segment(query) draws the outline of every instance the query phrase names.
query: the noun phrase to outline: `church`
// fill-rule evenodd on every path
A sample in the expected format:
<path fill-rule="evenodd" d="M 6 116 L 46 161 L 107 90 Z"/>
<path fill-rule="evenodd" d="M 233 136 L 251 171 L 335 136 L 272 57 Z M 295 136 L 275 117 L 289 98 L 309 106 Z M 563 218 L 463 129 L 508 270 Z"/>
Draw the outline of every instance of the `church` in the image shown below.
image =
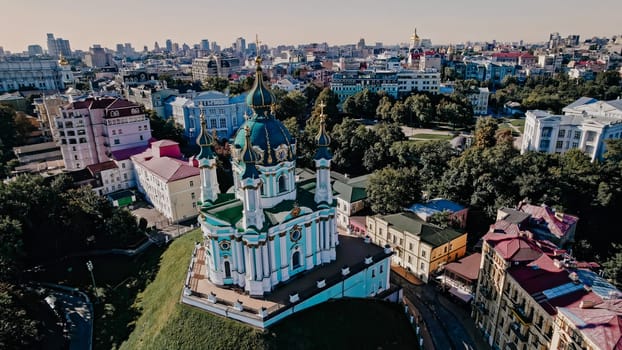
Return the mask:
<path fill-rule="evenodd" d="M 326 131 L 323 110 L 320 116 L 320 128 L 316 137 L 315 178 L 298 179 L 296 165 L 296 141 L 285 127 L 274 115 L 275 96 L 264 84 L 261 60 L 258 56 L 254 86 L 248 94 L 246 101 L 252 112 L 235 135 L 231 147 L 233 186 L 227 193 L 220 193 L 216 170 L 216 155 L 213 149 L 214 142 L 202 117 L 200 134 L 197 140 L 200 150 L 195 161 L 200 170 L 201 188 L 199 207 L 199 221 L 203 234 L 203 242 L 199 242 L 194 250 L 183 293 L 182 302 L 263 328 L 291 314 L 329 299 L 341 297 L 371 297 L 389 290 L 389 258 L 392 253 L 389 247 L 379 247 L 361 238 L 339 236 L 336 223 L 336 201 L 333 197 L 330 175 L 331 156 L 330 139 Z"/>

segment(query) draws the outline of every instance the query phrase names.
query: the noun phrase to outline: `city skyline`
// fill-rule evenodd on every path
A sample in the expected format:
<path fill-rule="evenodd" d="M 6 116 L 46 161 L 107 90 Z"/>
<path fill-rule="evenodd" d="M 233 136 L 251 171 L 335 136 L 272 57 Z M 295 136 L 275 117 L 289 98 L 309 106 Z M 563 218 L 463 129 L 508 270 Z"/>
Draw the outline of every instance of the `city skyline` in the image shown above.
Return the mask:
<path fill-rule="evenodd" d="M 162 48 L 166 39 L 191 45 L 207 39 L 225 47 L 230 46 L 238 36 L 253 42 L 256 33 L 262 42 L 269 45 L 326 42 L 332 45 L 354 44 L 363 37 L 369 45 L 378 42 L 388 45 L 408 42 L 411 34 L 416 27 L 421 38 L 431 38 L 433 45 L 474 41 L 512 41 L 541 42 L 547 40 L 549 33 L 558 32 L 563 36 L 579 33 L 583 41 L 586 37 L 620 35 L 616 27 L 617 15 L 622 9 L 622 1 L 605 0 L 589 5 L 589 14 L 583 11 L 584 3 L 577 0 L 544 2 L 529 0 L 518 3 L 499 4 L 489 0 L 473 0 L 466 9 L 464 3 L 453 2 L 416 4 L 409 1 L 386 2 L 381 9 L 372 0 L 361 0 L 355 6 L 319 0 L 311 7 L 297 8 L 281 0 L 247 3 L 237 0 L 226 2 L 206 3 L 196 0 L 185 1 L 183 7 L 175 6 L 162 0 L 122 2 L 117 0 L 107 2 L 105 7 L 90 1 L 77 5 L 72 0 L 60 0 L 53 2 L 41 2 L 34 0 L 26 0 L 3 5 L 3 11 L 13 14 L 0 23 L 0 30 L 3 34 L 0 44 L 6 51 L 24 52 L 29 44 L 37 44 L 46 49 L 46 32 L 70 41 L 72 49 L 85 51 L 95 43 L 113 49 L 117 43 L 130 43 L 139 51 L 146 45 L 151 50 L 157 41 Z M 14 31 L 20 35 L 7 35 Z"/>

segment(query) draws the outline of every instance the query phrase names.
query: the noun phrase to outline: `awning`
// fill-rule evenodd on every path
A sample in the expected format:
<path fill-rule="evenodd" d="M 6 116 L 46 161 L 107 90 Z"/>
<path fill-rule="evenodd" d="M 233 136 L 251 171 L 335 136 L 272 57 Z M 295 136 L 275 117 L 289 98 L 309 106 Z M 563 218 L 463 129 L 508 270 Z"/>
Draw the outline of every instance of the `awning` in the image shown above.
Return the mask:
<path fill-rule="evenodd" d="M 449 289 L 449 292 L 458 298 L 466 303 L 470 302 L 470 301 L 473 297 L 471 294 L 456 288 L 457 287 L 453 287 Z"/>

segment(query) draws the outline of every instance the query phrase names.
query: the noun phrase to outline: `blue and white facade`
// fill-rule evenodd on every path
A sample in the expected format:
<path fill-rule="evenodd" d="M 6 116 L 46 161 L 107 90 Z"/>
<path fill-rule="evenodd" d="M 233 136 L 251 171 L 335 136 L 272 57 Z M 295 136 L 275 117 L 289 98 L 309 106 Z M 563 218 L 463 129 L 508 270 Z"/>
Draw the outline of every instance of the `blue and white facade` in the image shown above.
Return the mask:
<path fill-rule="evenodd" d="M 260 59 L 257 59 L 257 73 L 254 86 L 247 97 L 247 104 L 254 112 L 241 126 L 233 139 L 232 150 L 233 186 L 229 193 L 219 193 L 215 167 L 214 142 L 208 130 L 209 124 L 203 121 L 197 142 L 202 149 L 196 158 L 201 174 L 201 197 L 199 218 L 204 240 L 195 249 L 184 289 L 183 302 L 219 314 L 264 328 L 294 313 L 333 298 L 375 296 L 389 289 L 389 259 L 392 253 L 390 248 L 381 248 L 359 238 L 347 237 L 341 247 L 336 223 L 336 202 L 333 197 L 330 175 L 331 153 L 329 148 L 330 139 L 326 131 L 323 112 L 321 116 L 320 130 L 316 138 L 316 177 L 296 183 L 296 142 L 283 125 L 271 114 L 275 98 L 263 83 Z M 348 258 L 340 258 L 340 267 L 336 265 L 338 251 L 348 253 Z"/>
<path fill-rule="evenodd" d="M 250 109 L 245 102 L 245 95 L 230 96 L 217 91 L 206 91 L 190 96 L 178 96 L 170 98 L 166 103 L 166 117 L 174 120 L 176 124 L 182 127 L 185 136 L 190 139 L 196 139 L 200 131 L 200 116 L 203 111 L 207 125 L 210 130 L 215 130 L 218 138 L 227 138 L 231 137 L 244 121 L 244 116 L 250 113 Z"/>

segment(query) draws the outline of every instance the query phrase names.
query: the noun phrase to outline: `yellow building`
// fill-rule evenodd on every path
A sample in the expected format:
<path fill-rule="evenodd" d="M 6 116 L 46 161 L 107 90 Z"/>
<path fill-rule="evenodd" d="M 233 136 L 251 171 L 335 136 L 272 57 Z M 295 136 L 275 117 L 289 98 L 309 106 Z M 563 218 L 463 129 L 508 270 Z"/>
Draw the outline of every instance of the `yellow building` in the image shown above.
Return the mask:
<path fill-rule="evenodd" d="M 446 264 L 457 260 L 464 256 L 466 252 L 467 232 L 463 233 L 450 228 L 441 228 L 425 222 L 412 213 L 403 213 L 381 216 L 367 217 L 367 233 L 373 242 L 381 246 L 387 244 L 394 248 L 395 253 L 392 258 L 392 264 L 398 265 L 413 273 L 422 280 L 427 282 L 431 274 L 437 271 Z"/>

